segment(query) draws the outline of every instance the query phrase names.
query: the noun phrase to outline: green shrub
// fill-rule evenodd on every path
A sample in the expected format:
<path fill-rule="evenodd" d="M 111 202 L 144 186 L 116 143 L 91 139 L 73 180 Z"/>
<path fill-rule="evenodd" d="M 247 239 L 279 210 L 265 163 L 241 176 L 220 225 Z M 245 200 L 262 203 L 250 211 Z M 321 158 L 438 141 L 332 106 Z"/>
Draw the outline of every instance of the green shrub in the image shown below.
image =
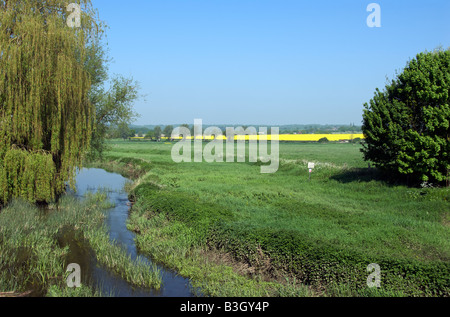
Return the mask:
<path fill-rule="evenodd" d="M 414 59 L 409 61 L 401 73 L 385 87 L 383 91 L 376 89 L 373 99 L 364 105 L 363 124 L 362 128 L 366 142 L 362 150 L 365 160 L 373 162 L 375 166 L 397 177 L 404 176 L 414 184 L 429 182 L 449 186 L 449 161 L 450 141 L 449 137 L 450 127 L 450 82 L 449 78 L 450 68 L 450 49 L 419 53 Z"/>

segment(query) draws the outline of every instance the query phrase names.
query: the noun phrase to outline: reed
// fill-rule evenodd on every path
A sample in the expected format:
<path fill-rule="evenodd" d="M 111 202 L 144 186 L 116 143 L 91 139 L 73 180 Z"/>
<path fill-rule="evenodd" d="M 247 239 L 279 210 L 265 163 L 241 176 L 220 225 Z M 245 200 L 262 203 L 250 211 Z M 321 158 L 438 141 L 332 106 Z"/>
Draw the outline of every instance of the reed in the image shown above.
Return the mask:
<path fill-rule="evenodd" d="M 99 264 L 121 277 L 128 282 L 136 286 L 156 289 L 160 289 L 162 282 L 162 280 L 159 268 L 155 265 L 151 263 L 144 263 L 143 261 L 132 259 L 122 247 L 114 243 L 110 242 L 106 227 L 102 227 L 99 229 L 93 230 L 89 230 L 84 234 L 96 255 L 96 258 Z"/>
<path fill-rule="evenodd" d="M 97 295 L 91 285 L 84 285 L 82 290 L 75 291 L 67 290 L 65 285 L 67 258 L 70 252 L 69 246 L 60 244 L 58 238 L 62 232 L 68 228 L 74 232 L 74 239 L 85 240 L 95 253 L 99 264 L 104 266 L 134 285 L 155 288 L 161 287 L 161 278 L 159 270 L 155 267 L 131 259 L 120 246 L 110 243 L 106 229 L 103 225 L 106 209 L 111 207 L 111 203 L 108 198 L 107 191 L 98 191 L 93 194 L 88 194 L 85 199 L 81 201 L 72 196 L 65 196 L 56 204 L 51 204 L 47 210 L 41 210 L 37 207 L 27 202 L 18 200 L 12 202 L 5 208 L 0 211 L 0 292 L 25 292 L 31 289 L 35 295 L 46 296 L 56 296 Z"/>

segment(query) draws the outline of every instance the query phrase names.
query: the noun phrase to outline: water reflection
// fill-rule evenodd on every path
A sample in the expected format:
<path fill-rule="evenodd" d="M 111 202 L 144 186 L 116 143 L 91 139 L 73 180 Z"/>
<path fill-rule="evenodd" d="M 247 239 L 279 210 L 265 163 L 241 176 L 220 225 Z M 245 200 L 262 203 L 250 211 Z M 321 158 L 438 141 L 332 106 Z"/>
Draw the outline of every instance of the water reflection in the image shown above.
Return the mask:
<path fill-rule="evenodd" d="M 83 169 L 77 174 L 76 183 L 77 192 L 72 194 L 81 198 L 88 192 L 95 192 L 100 189 L 107 189 L 110 198 L 114 205 L 107 213 L 106 223 L 109 229 L 109 234 L 111 242 L 120 244 L 125 248 L 132 259 L 138 259 L 145 263 L 150 263 L 150 260 L 139 254 L 134 241 L 135 234 L 127 229 L 126 225 L 129 214 L 129 202 L 127 194 L 123 191 L 123 187 L 128 180 L 120 175 L 107 172 L 101 169 Z M 189 280 L 182 277 L 173 272 L 159 266 L 162 276 L 163 285 L 159 291 L 134 287 L 124 280 L 108 271 L 97 266 L 94 259 L 94 255 L 90 254 L 90 259 L 88 264 L 89 268 L 89 282 L 98 287 L 103 294 L 121 297 L 153 297 L 157 296 L 168 297 L 189 297 L 193 296 L 190 287 Z M 82 244 L 77 245 L 71 245 L 71 253 L 73 248 L 75 252 L 81 252 L 86 259 L 86 250 L 84 250 Z"/>

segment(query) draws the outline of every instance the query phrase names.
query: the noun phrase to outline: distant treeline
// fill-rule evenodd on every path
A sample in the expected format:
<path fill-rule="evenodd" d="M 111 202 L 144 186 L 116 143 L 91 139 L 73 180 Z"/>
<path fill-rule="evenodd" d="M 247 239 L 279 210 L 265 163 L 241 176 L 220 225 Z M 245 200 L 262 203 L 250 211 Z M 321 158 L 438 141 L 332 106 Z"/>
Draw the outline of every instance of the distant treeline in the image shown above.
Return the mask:
<path fill-rule="evenodd" d="M 323 134 L 346 133 L 361 133 L 361 126 L 357 126 L 353 124 L 345 125 L 335 125 L 327 124 L 329 125 L 313 124 L 295 124 L 291 125 L 284 125 L 278 126 L 280 129 L 280 134 Z M 193 132 L 193 124 L 174 124 L 172 125 L 130 125 L 127 136 L 145 136 L 156 137 L 160 134 L 166 135 L 173 130 L 173 128 L 181 126 L 189 127 Z M 215 126 L 225 131 L 227 127 L 237 127 L 241 125 L 230 125 L 223 124 L 221 125 L 214 125 Z M 258 128 L 258 125 L 242 125 L 245 128 L 251 126 Z M 112 132 L 111 137 L 117 137 L 117 134 L 113 133 Z M 207 125 L 203 125 L 204 129 L 213 125 Z M 270 127 L 270 125 L 266 125 L 265 127 Z"/>

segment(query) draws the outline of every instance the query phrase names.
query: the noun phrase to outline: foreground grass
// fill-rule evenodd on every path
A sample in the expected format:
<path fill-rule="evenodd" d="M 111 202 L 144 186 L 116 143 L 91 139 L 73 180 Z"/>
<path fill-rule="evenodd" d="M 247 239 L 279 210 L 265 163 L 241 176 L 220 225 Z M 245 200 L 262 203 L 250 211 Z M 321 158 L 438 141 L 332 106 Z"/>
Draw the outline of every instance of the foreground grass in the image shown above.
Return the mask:
<path fill-rule="evenodd" d="M 139 233 L 137 240 L 138 246 L 159 261 L 174 267 L 184 275 L 196 279 L 206 294 L 233 296 L 237 294 L 313 296 L 449 296 L 450 229 L 448 225 L 450 190 L 436 188 L 418 189 L 385 182 L 375 170 L 367 169 L 356 144 L 280 144 L 281 165 L 278 172 L 271 175 L 260 174 L 259 164 L 193 163 L 174 164 L 170 158 L 171 144 L 112 142 L 112 148 L 108 153 L 109 167 L 135 176 L 136 182 L 131 189 L 136 201 L 129 227 Z M 371 263 L 380 264 L 382 271 L 382 288 L 378 290 L 367 289 L 367 266 Z M 220 261 L 208 260 L 210 250 L 217 250 L 232 257 L 227 266 L 219 266 Z M 307 162 L 317 163 L 310 182 L 308 179 Z M 248 267 L 241 272 L 235 267 L 244 264 Z M 278 283 L 287 277 L 289 283 Z"/>
<path fill-rule="evenodd" d="M 241 265 L 240 268 L 229 259 L 217 258 L 218 253 L 205 248 L 197 238 L 195 230 L 178 221 L 169 221 L 163 213 L 152 214 L 142 208 L 135 207 L 128 224 L 128 229 L 140 232 L 136 239 L 136 244 L 140 251 L 150 255 L 153 261 L 159 262 L 172 269 L 176 270 L 178 274 L 190 278 L 192 287 L 200 296 L 235 297 L 251 297 L 274 296 L 309 296 L 312 292 L 306 287 L 294 283 L 283 284 L 266 281 L 260 277 L 251 278 L 245 273 L 249 268 Z"/>
<path fill-rule="evenodd" d="M 15 201 L 0 211 L 0 292 L 14 292 L 18 293 L 33 290 L 35 296 L 98 296 L 102 295 L 96 290 L 97 285 L 87 285 L 90 281 L 83 281 L 84 285 L 80 289 L 72 290 L 67 288 L 66 280 L 68 276 L 66 268 L 70 261 L 73 246 L 85 252 L 93 251 L 96 257 L 98 265 L 110 269 L 134 285 L 159 288 L 161 283 L 161 278 L 158 271 L 144 266 L 131 260 L 124 250 L 115 245 L 110 243 L 106 228 L 102 226 L 105 216 L 104 211 L 111 206 L 106 194 L 101 192 L 87 196 L 82 202 L 72 197 L 65 197 L 57 204 L 50 206 L 50 211 L 44 211 L 25 202 Z M 88 268 L 82 267 L 82 277 Z M 68 234 L 68 238 L 63 237 Z"/>

